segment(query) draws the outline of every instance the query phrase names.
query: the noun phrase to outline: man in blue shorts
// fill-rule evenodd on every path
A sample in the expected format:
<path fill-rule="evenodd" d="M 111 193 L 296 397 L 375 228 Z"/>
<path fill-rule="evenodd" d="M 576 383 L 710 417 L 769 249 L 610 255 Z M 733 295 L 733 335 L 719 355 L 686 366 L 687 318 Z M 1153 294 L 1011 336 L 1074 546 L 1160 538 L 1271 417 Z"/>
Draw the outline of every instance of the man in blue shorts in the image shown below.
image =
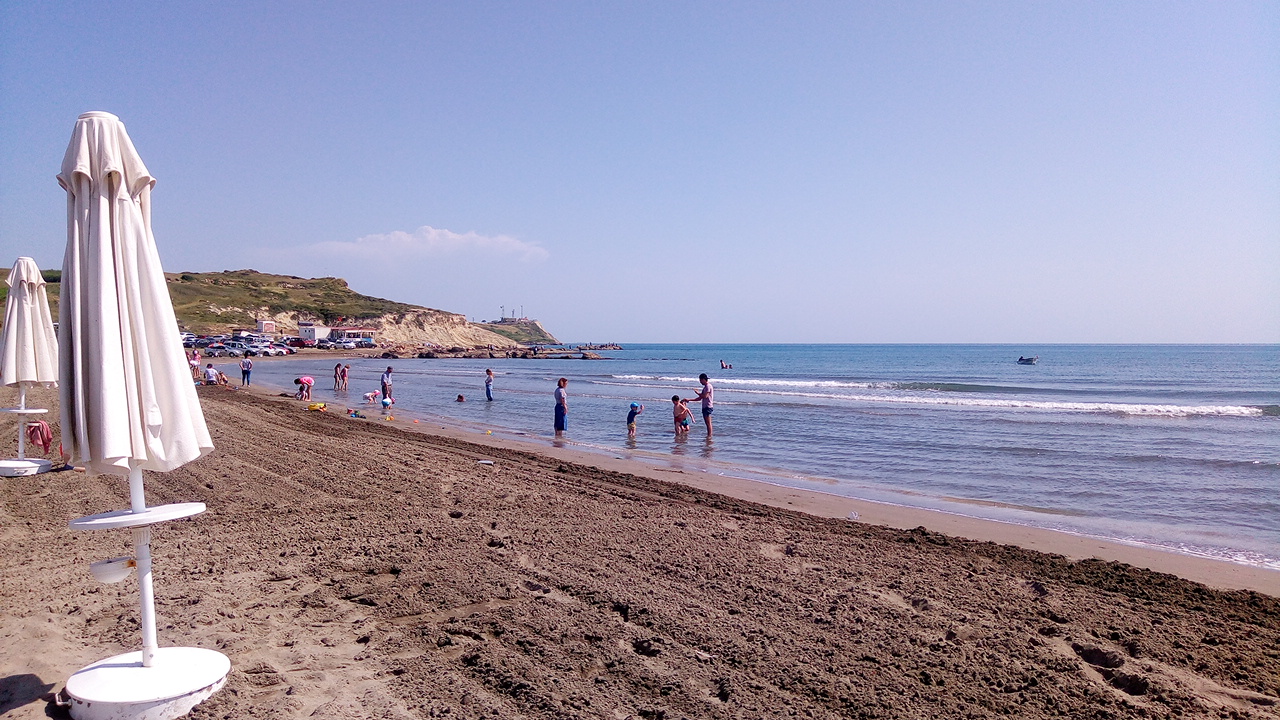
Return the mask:
<path fill-rule="evenodd" d="M 706 373 L 702 373 L 699 377 L 702 388 L 695 397 L 689 399 L 688 401 L 699 400 L 701 401 L 702 414 L 707 432 L 707 437 L 711 437 L 713 433 L 712 421 L 713 405 L 713 388 Z"/>

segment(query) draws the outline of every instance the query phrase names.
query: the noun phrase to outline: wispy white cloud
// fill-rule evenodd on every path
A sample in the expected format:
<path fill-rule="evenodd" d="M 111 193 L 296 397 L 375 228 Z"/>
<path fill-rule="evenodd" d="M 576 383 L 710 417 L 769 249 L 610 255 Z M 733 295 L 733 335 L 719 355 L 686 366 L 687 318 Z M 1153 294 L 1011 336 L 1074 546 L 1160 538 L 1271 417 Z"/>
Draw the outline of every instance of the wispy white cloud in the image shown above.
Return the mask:
<path fill-rule="evenodd" d="M 445 229 L 423 226 L 412 232 L 398 231 L 363 236 L 352 241 L 328 241 L 309 246 L 308 250 L 330 256 L 375 258 L 391 260 L 466 254 L 479 255 L 494 258 L 502 257 L 531 262 L 543 261 L 549 257 L 549 252 L 540 245 L 504 235 L 486 236 L 474 232 L 458 233 Z"/>

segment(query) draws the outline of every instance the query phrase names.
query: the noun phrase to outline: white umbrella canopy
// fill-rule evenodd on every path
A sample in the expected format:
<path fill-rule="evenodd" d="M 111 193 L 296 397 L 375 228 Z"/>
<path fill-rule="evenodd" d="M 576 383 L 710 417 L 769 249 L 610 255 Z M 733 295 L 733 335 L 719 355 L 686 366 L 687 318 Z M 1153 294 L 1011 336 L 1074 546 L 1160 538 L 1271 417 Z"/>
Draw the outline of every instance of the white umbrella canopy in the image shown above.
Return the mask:
<path fill-rule="evenodd" d="M 0 382 L 7 386 L 36 386 L 55 387 L 58 380 L 58 344 L 47 300 L 45 282 L 34 260 L 28 257 L 19 257 L 6 280 L 10 290 L 7 298 L 4 325 L 0 335 Z"/>
<path fill-rule="evenodd" d="M 59 312 L 60 378 L 60 409 L 65 450 L 92 473 L 129 474 L 131 467 L 167 472 L 210 452 L 213 447 L 190 374 L 151 228 L 150 195 L 154 182 L 119 118 L 106 112 L 90 112 L 79 116 L 57 180 L 68 194 L 68 242 L 64 258 Z"/>

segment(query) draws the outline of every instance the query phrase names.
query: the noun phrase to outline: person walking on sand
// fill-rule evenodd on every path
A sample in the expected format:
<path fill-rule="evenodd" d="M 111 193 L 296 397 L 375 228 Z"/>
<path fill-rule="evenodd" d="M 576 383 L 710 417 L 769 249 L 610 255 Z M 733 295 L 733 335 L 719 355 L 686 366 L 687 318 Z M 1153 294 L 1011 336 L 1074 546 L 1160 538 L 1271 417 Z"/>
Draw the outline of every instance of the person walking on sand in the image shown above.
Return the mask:
<path fill-rule="evenodd" d="M 344 364 L 340 373 L 340 390 L 344 391 L 348 390 L 350 364 Z"/>
<path fill-rule="evenodd" d="M 701 401 L 702 414 L 707 432 L 707 437 L 711 437 L 713 433 L 712 415 L 713 411 L 713 388 L 706 373 L 701 373 L 698 378 L 703 387 L 694 398 L 688 398 L 688 401 L 699 400 Z"/>
<path fill-rule="evenodd" d="M 557 380 L 557 387 L 554 393 L 556 403 L 555 408 L 554 423 L 555 437 L 560 438 L 567 428 L 567 394 L 566 387 L 568 382 L 567 378 L 562 377 Z"/>
<path fill-rule="evenodd" d="M 389 365 L 381 376 L 381 391 L 383 399 L 392 399 L 392 374 L 393 368 Z"/>
<path fill-rule="evenodd" d="M 492 388 L 493 390 L 494 372 L 490 369 L 486 369 L 485 390 L 487 401 L 493 401 Z"/>
<path fill-rule="evenodd" d="M 248 357 L 244 357 L 239 364 L 242 376 L 242 386 L 251 386 L 251 372 L 253 365 L 252 361 Z"/>

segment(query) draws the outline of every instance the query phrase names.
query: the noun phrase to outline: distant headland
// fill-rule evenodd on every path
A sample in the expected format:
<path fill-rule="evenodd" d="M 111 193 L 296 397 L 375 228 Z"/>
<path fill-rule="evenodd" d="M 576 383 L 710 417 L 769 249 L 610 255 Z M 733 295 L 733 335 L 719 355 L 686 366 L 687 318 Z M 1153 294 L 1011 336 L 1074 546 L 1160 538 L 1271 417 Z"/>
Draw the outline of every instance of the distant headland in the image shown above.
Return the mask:
<path fill-rule="evenodd" d="M 233 334 L 239 330 L 261 331 L 263 325 L 270 325 L 273 333 L 299 335 L 300 327 L 356 329 L 374 337 L 379 345 L 438 349 L 446 353 L 453 349 L 517 351 L 529 346 L 558 345 L 559 341 L 536 320 L 508 318 L 496 323 L 473 323 L 460 314 L 364 295 L 351 290 L 345 280 L 334 277 L 310 278 L 264 273 L 246 269 L 199 273 L 183 272 L 165 274 L 178 323 L 183 330 L 198 334 Z M 44 271 L 51 308 L 56 318 L 61 271 Z"/>

